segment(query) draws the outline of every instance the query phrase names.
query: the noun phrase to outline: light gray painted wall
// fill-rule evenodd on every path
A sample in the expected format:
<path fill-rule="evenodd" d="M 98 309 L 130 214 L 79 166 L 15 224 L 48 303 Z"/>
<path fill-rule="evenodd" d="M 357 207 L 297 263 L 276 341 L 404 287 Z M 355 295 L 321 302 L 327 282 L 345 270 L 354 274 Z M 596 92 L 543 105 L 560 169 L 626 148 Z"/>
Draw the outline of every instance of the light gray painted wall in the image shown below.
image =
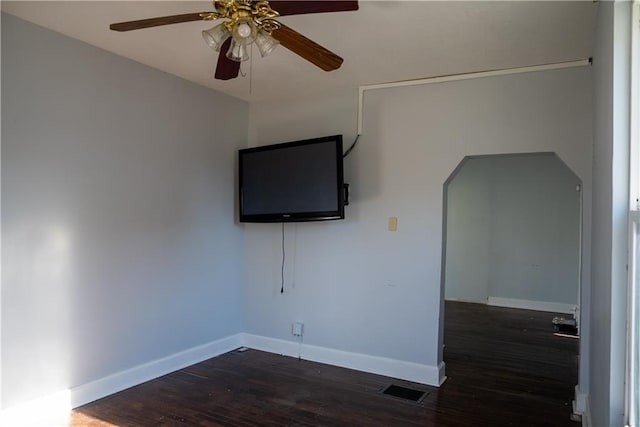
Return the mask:
<path fill-rule="evenodd" d="M 2 14 L 2 332 L 3 402 L 6 406 L 95 380 L 242 331 L 243 231 L 234 221 L 234 170 L 236 150 L 247 144 L 248 104 Z"/>
<path fill-rule="evenodd" d="M 576 305 L 578 296 L 579 270 L 580 193 L 574 188 L 581 182 L 554 154 L 469 158 L 448 186 L 447 229 L 445 292 L 446 298 L 486 303 L 488 297 L 562 303 Z"/>
<path fill-rule="evenodd" d="M 591 416 L 593 425 L 609 426 L 610 357 L 611 271 L 611 239 L 612 227 L 611 223 L 612 149 L 612 110 L 613 8 L 607 4 L 599 3 L 598 10 L 594 54 L 594 149 L 593 172 L 594 176 L 593 207 L 592 286 L 591 292 L 590 333 L 590 352 L 589 399 Z"/>
<path fill-rule="evenodd" d="M 305 343 L 436 366 L 442 360 L 440 336 L 441 271 L 443 183 L 464 156 L 506 153 L 556 152 L 583 181 L 585 192 L 585 212 L 590 212 L 591 170 L 591 71 L 587 67 L 402 88 L 366 91 L 364 111 L 364 133 L 357 147 L 345 163 L 347 179 L 352 185 L 352 205 L 347 208 L 345 221 L 288 225 L 288 262 L 284 296 L 280 294 L 280 226 L 245 224 L 248 279 L 246 330 L 250 333 L 291 340 L 290 323 L 296 320 L 305 321 Z M 312 100 L 251 105 L 250 144 L 259 145 L 344 132 L 347 142 L 355 135 L 357 94 L 355 90 L 351 93 L 329 94 Z M 388 216 L 398 216 L 398 232 L 388 232 L 386 228 Z M 590 247 L 590 216 L 585 220 L 586 248 Z M 589 252 L 585 251 L 585 261 L 589 266 Z"/>
<path fill-rule="evenodd" d="M 447 185 L 446 238 L 445 299 L 482 303 L 487 303 L 487 298 L 491 295 L 489 277 L 492 266 L 491 249 L 491 215 L 492 211 L 491 194 L 491 158 L 466 159 L 458 172 Z"/>
<path fill-rule="evenodd" d="M 626 274 L 627 251 L 629 156 L 629 57 L 631 41 L 631 2 L 599 3 L 595 39 L 594 64 L 594 175 L 593 236 L 593 251 L 591 302 L 591 323 L 589 396 L 592 425 L 613 426 L 623 425 L 624 399 L 625 333 L 627 272 Z"/>
<path fill-rule="evenodd" d="M 491 225 L 492 235 L 491 256 L 494 261 L 489 281 L 492 285 L 492 296 L 573 304 L 577 304 L 579 281 L 580 193 L 575 190 L 580 181 L 556 156 L 520 157 L 515 161 L 505 156 L 494 159 L 492 178 L 492 198 L 495 208 Z M 514 241 L 521 243 L 513 247 Z"/>

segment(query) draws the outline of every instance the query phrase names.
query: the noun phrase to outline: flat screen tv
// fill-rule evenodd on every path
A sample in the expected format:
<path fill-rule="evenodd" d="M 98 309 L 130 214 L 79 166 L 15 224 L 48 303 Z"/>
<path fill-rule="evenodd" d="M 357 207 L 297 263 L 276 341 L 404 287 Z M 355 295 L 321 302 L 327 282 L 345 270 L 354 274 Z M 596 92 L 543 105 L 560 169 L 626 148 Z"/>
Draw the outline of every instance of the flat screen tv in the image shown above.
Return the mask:
<path fill-rule="evenodd" d="M 331 136 L 239 150 L 239 222 L 296 222 L 344 219 L 345 187 L 343 180 L 343 166 L 342 135 Z"/>

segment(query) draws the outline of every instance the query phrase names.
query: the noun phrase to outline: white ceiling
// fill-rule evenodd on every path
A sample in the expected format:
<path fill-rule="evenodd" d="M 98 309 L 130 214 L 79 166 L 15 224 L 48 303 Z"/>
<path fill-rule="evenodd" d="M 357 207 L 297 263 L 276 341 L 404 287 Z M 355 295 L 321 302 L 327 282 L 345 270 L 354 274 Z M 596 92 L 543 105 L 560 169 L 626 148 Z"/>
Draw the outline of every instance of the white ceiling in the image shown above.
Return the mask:
<path fill-rule="evenodd" d="M 34 23 L 169 73 L 251 102 L 312 95 L 330 90 L 351 90 L 361 85 L 421 78 L 434 76 L 585 59 L 591 55 L 593 29 L 596 4 L 590 1 L 551 2 L 503 1 L 499 2 L 361 1 L 359 11 L 282 17 L 282 22 L 343 57 L 345 61 L 340 69 L 326 73 L 280 46 L 266 58 L 255 55 L 252 64 L 244 63 L 242 69 L 248 76 L 228 81 L 214 80 L 213 75 L 217 54 L 205 45 L 200 32 L 211 27 L 212 22 L 192 22 L 121 33 L 109 31 L 109 23 L 176 14 L 212 10 L 211 1 L 106 1 L 39 2 L 33 1 L 2 2 L 2 10 Z"/>

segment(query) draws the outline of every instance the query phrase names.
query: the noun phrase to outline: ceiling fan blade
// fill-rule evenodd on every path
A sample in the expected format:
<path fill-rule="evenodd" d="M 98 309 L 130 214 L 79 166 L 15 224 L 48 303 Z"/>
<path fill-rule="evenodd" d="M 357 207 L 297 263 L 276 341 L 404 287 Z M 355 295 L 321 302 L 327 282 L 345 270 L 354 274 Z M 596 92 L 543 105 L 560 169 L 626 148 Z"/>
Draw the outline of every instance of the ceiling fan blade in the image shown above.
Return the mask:
<path fill-rule="evenodd" d="M 146 28 L 194 21 L 203 20 L 202 14 L 207 14 L 210 12 L 199 12 L 197 13 L 193 13 L 161 17 L 132 21 L 116 23 L 110 25 L 110 29 L 116 31 L 127 31 Z"/>
<path fill-rule="evenodd" d="M 231 43 L 231 38 L 229 38 L 222 44 L 218 58 L 215 74 L 215 79 L 226 80 L 236 78 L 238 75 L 240 67 L 240 62 L 235 61 L 231 60 L 226 57 L 226 53 L 228 50 Z"/>
<path fill-rule="evenodd" d="M 358 1 L 324 0 L 325 1 L 308 0 L 295 0 L 291 1 L 285 0 L 275 0 L 269 1 L 269 5 L 282 16 L 291 15 L 315 13 L 350 11 L 358 10 Z"/>
<path fill-rule="evenodd" d="M 282 24 L 280 28 L 272 32 L 272 36 L 279 41 L 281 45 L 322 69 L 326 71 L 331 71 L 339 68 L 343 62 L 342 58 L 292 29 Z"/>

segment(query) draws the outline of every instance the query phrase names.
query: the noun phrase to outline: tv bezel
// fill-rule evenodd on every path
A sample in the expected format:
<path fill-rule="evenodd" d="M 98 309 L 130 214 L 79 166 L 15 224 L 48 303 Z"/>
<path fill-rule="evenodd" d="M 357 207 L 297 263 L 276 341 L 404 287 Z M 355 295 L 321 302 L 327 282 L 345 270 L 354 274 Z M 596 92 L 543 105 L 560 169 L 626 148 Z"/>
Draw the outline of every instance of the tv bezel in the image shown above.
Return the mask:
<path fill-rule="evenodd" d="M 343 150 L 342 143 L 342 135 L 333 135 L 329 136 L 274 144 L 255 147 L 239 150 L 238 159 L 239 169 L 239 187 L 238 191 L 239 199 L 239 221 L 242 223 L 262 223 L 301 222 L 335 220 L 345 219 L 344 208 L 345 204 L 344 197 Z M 244 187 L 243 178 L 243 156 L 246 154 L 264 151 L 270 151 L 314 144 L 326 143 L 329 142 L 335 142 L 336 147 L 337 177 L 337 184 L 336 193 L 338 197 L 338 205 L 336 210 L 330 211 L 298 212 L 267 213 L 263 214 L 254 214 L 248 215 L 243 213 L 243 191 Z"/>

